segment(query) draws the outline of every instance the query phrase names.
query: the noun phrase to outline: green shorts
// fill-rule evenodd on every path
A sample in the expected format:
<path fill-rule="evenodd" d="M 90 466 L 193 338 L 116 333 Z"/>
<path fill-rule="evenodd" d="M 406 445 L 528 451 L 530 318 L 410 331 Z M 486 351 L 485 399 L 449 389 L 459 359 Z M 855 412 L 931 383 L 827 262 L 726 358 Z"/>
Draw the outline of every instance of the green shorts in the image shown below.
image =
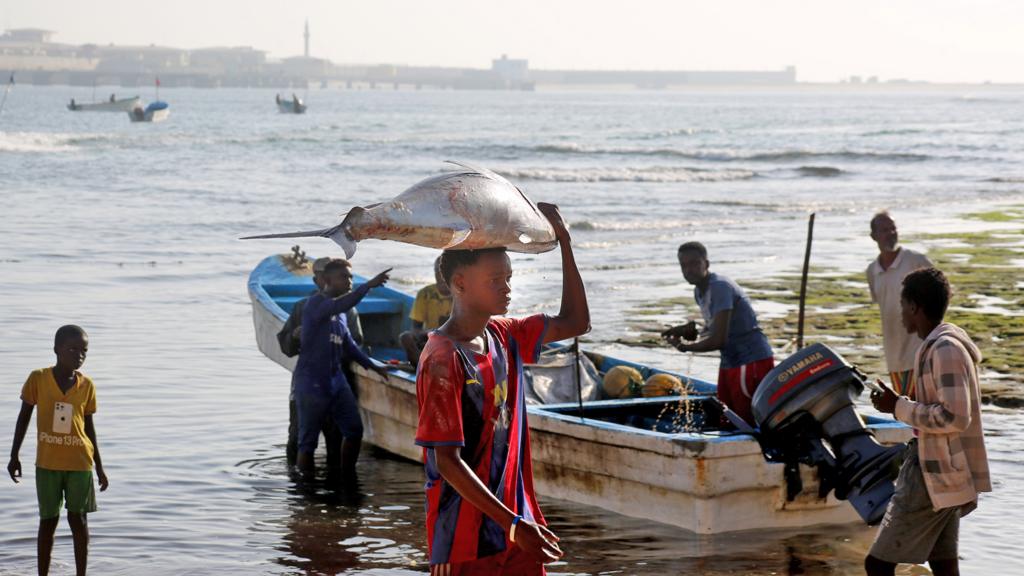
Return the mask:
<path fill-rule="evenodd" d="M 66 501 L 66 508 L 69 513 L 82 514 L 97 511 L 92 471 L 59 471 L 36 467 L 36 484 L 40 518 L 49 519 L 59 517 L 62 504 Z"/>

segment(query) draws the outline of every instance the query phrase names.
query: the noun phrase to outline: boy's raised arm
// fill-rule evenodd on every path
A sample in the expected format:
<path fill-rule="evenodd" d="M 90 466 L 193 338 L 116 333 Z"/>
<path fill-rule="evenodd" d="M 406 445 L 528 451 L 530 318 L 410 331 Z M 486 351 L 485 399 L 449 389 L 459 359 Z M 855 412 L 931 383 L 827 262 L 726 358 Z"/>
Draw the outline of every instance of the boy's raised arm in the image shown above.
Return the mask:
<path fill-rule="evenodd" d="M 560 310 L 557 316 L 550 317 L 544 343 L 568 339 L 587 333 L 590 329 L 590 317 L 586 291 L 572 252 L 570 234 L 556 205 L 539 202 L 538 207 L 554 228 L 561 252 L 563 277 L 562 282 L 562 293 Z"/>
<path fill-rule="evenodd" d="M 11 478 L 15 483 L 19 482 L 18 478 L 22 476 L 21 464 L 19 458 L 20 448 L 22 444 L 28 428 L 34 408 L 32 404 L 22 401 L 22 404 L 17 421 L 12 446 L 10 459 L 7 469 Z"/>

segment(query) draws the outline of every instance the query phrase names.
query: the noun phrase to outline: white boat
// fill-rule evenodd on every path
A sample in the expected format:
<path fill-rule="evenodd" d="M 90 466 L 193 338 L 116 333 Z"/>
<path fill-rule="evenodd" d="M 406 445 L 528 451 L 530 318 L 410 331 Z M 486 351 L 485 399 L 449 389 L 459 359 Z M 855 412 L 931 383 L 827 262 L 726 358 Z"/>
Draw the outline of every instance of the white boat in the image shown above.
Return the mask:
<path fill-rule="evenodd" d="M 131 122 L 160 122 L 167 119 L 170 113 L 169 106 L 166 102 L 161 101 L 157 101 L 151 103 L 144 108 L 140 105 L 137 105 L 127 112 Z"/>
<path fill-rule="evenodd" d="M 73 98 L 67 106 L 68 110 L 75 111 L 110 112 L 120 112 L 129 111 L 140 105 L 140 96 L 135 96 L 130 98 L 118 99 L 89 103 L 76 103 Z"/>
<path fill-rule="evenodd" d="M 697 393 L 685 398 L 677 396 L 529 406 L 528 415 L 536 489 L 544 496 L 563 499 L 680 527 L 701 534 L 864 522 L 849 502 L 837 499 L 832 491 L 819 498 L 819 469 L 799 464 L 797 471 L 802 490 L 792 499 L 788 494 L 796 479 L 786 477 L 785 463 L 768 461 L 756 437 L 746 434 L 715 429 L 719 416 L 713 400 L 714 385 L 689 378 Z M 418 414 L 414 375 L 393 369 L 385 382 L 376 374 L 354 366 L 366 441 L 414 462 L 422 461 L 422 449 L 413 443 Z M 296 361 L 282 354 L 276 337 L 294 303 L 314 290 L 308 263 L 297 265 L 291 256 L 272 256 L 263 260 L 250 274 L 248 288 L 252 304 L 257 343 L 264 355 L 291 371 Z M 405 356 L 397 342 L 399 332 L 409 328 L 408 314 L 414 298 L 384 286 L 371 291 L 358 307 L 370 356 L 385 363 Z M 879 443 L 892 446 L 909 440 L 910 429 L 894 421 L 866 417 L 868 429 Z M 623 363 L 640 369 L 644 376 L 662 371 L 595 354 L 583 352 L 602 372 Z M 672 420 L 677 418 L 681 408 L 698 432 L 679 431 Z"/>

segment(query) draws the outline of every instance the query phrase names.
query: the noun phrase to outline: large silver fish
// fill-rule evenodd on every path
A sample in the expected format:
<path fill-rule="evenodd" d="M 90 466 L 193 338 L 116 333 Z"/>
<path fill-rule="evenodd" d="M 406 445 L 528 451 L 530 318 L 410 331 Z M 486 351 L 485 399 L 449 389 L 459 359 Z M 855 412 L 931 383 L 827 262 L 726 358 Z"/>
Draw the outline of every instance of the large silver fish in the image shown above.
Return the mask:
<path fill-rule="evenodd" d="M 477 249 L 503 246 L 515 252 L 539 253 L 555 249 L 557 242 L 553 228 L 534 203 L 519 189 L 503 177 L 489 170 L 457 162 L 449 162 L 463 169 L 428 178 L 414 185 L 390 201 L 369 206 L 352 208 L 341 223 L 333 227 L 310 231 L 252 236 L 242 239 L 265 238 L 319 237 L 330 238 L 343 248 L 348 259 L 354 255 L 357 242 L 367 239 L 393 240 L 439 249 Z"/>

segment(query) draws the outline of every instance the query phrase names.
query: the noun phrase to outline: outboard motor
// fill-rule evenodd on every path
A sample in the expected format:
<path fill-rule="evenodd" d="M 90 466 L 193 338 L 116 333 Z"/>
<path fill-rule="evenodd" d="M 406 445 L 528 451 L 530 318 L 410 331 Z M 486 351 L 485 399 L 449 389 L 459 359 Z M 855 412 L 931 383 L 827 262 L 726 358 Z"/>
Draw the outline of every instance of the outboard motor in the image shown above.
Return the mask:
<path fill-rule="evenodd" d="M 802 462 L 818 466 L 821 479 L 822 498 L 833 487 L 838 499 L 848 499 L 862 518 L 870 525 L 880 522 L 894 490 L 893 482 L 905 445 L 886 447 L 879 445 L 854 408 L 853 399 L 863 391 L 866 377 L 826 345 L 814 344 L 799 351 L 782 362 L 762 380 L 752 400 L 752 411 L 766 443 L 794 456 Z"/>

